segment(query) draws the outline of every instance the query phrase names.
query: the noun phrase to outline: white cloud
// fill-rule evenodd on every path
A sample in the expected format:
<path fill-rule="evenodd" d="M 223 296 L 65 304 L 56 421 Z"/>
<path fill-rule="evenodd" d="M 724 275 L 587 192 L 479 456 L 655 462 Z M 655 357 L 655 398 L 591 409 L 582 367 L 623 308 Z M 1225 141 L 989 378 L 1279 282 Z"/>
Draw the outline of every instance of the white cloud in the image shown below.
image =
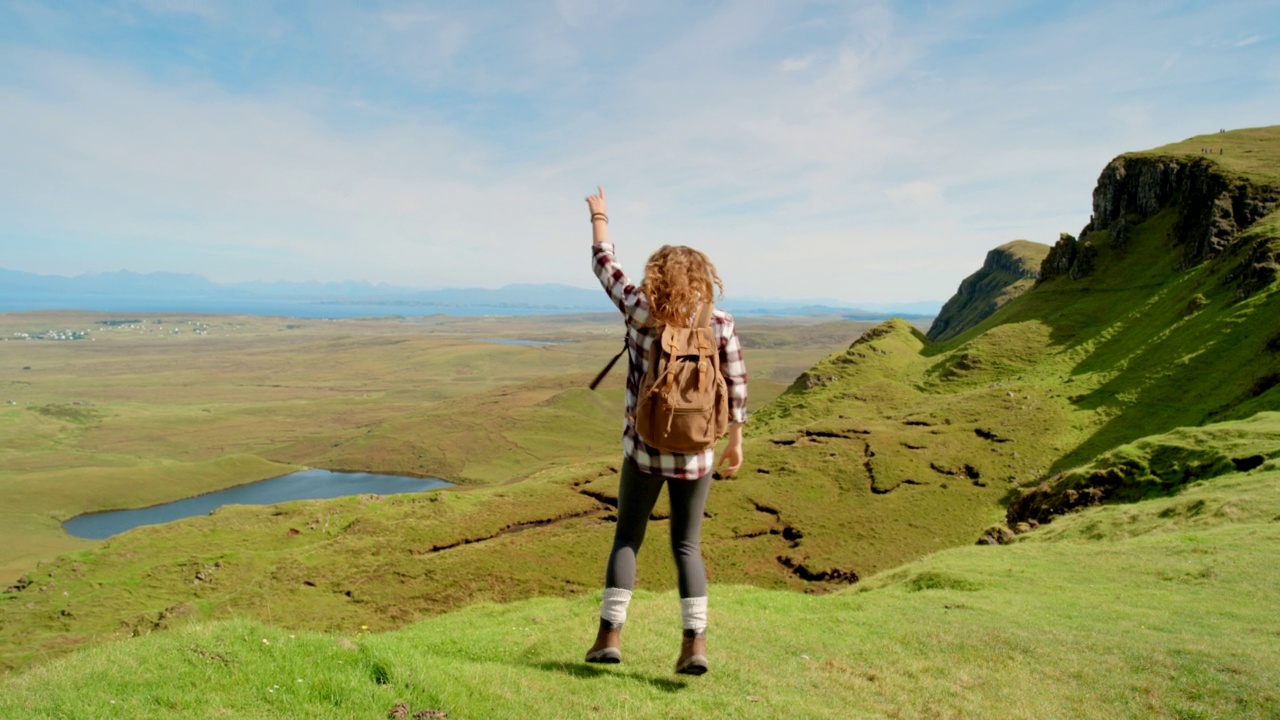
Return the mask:
<path fill-rule="evenodd" d="M 614 237 L 633 270 L 657 244 L 680 241 L 706 248 L 720 266 L 733 294 L 895 301 L 946 297 L 991 247 L 1017 237 L 1048 242 L 1086 222 L 1093 182 L 1111 156 L 1227 125 L 1264 124 L 1277 78 L 1249 78 L 1252 103 L 1203 102 L 1197 82 L 1234 76 L 1226 60 L 1184 53 L 1196 76 L 1160 72 L 1194 31 L 1226 36 L 1221 12 L 1152 20 L 1152 32 L 1135 38 L 1122 30 L 1146 19 L 1137 8 L 1098 7 L 1056 25 L 996 33 L 998 9 L 942 6 L 902 19 L 884 5 L 825 3 L 796 12 L 794 4 L 761 0 L 717 6 L 600 4 L 561 0 L 551 9 L 518 4 L 433 8 L 432 13 L 335 10 L 311 49 L 332 64 L 312 77 L 266 76 L 233 90 L 208 78 L 151 73 L 144 64 L 0 50 L 0 232 L 0 245 L 22 242 L 28 269 L 63 272 L 68 257 L 86 271 L 127 256 L 131 270 L 188 270 L 223 279 L 364 279 L 427 286 L 559 281 L 588 286 L 584 195 L 599 181 L 611 192 Z M 50 238 L 45 256 L 27 238 Z"/>
<path fill-rule="evenodd" d="M 1238 41 L 1233 45 L 1236 47 L 1245 47 L 1257 43 L 1263 39 L 1261 35 L 1254 34 Z"/>
<path fill-rule="evenodd" d="M 786 58 L 781 64 L 781 70 L 784 72 L 796 72 L 808 69 L 813 60 L 812 54 L 803 56 Z"/>
<path fill-rule="evenodd" d="M 940 206 L 943 202 L 943 191 L 941 187 L 933 183 L 922 181 L 915 181 L 888 188 L 885 192 L 886 197 L 895 204 L 924 209 L 928 209 Z"/>

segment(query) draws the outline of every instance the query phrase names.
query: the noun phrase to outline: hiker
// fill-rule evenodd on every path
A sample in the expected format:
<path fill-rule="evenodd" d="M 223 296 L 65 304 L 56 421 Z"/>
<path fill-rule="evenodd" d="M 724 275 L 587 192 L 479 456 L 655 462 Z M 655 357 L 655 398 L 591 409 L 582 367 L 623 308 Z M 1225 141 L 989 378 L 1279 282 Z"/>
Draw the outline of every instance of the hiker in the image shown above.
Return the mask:
<path fill-rule="evenodd" d="M 722 391 L 719 423 L 729 437 L 718 464 L 725 476 L 732 475 L 743 463 L 742 426 L 747 416 L 747 376 L 732 316 L 713 307 L 714 287 L 724 290 L 714 266 L 702 252 L 685 246 L 663 246 L 649 258 L 640 286 L 632 284 L 616 259 L 609 235 L 605 192 L 601 188 L 587 199 L 593 232 L 593 269 L 608 294 L 624 316 L 629 367 L 626 383 L 626 409 L 615 537 L 608 561 L 597 639 L 584 658 L 587 662 L 620 663 L 620 634 L 634 586 L 636 562 L 649 517 L 664 483 L 670 498 L 671 546 L 677 568 L 683 635 L 675 672 L 697 676 L 706 672 L 707 581 L 700 546 L 701 523 L 713 472 L 717 433 L 711 432 L 704 447 L 695 443 L 688 453 L 657 449 L 643 438 L 670 448 L 666 440 L 654 441 L 652 415 L 639 395 L 655 381 L 646 375 L 652 359 L 658 367 L 672 368 L 670 355 L 659 357 L 663 343 L 654 343 L 658 337 L 710 338 L 700 349 L 710 361 L 682 354 L 676 361 L 693 357 L 694 387 Z M 716 377 L 704 383 L 702 369 L 718 365 L 722 386 Z M 671 416 L 656 423 L 671 433 Z"/>

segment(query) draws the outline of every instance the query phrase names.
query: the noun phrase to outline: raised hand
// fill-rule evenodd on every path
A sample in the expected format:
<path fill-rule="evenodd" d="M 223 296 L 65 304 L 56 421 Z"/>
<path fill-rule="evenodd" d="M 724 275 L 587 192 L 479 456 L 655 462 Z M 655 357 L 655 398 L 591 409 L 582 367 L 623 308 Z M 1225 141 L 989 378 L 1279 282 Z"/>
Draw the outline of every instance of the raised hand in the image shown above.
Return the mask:
<path fill-rule="evenodd" d="M 597 189 L 598 193 L 587 196 L 586 201 L 589 207 L 593 224 L 598 220 L 608 223 L 607 210 L 607 203 L 605 193 L 602 187 L 598 186 Z"/>

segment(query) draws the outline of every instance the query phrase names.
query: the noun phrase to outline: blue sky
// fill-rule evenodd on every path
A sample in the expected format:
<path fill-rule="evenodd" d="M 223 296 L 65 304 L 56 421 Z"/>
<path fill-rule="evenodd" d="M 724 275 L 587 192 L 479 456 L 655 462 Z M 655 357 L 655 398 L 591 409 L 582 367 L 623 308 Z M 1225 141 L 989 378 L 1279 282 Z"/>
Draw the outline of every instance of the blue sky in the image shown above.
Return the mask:
<path fill-rule="evenodd" d="M 732 295 L 880 302 L 945 299 L 993 246 L 1019 237 L 1049 243 L 1087 223 L 1095 178 L 1111 157 L 1212 131 L 1280 123 L 1280 4 L 1273 2 L 706 2 L 549 0 L 544 2 L 221 2 L 217 0 L 127 0 L 79 3 L 0 1 L 0 268 L 64 275 L 111 270 L 196 272 L 215 280 L 360 280 L 432 288 L 554 282 L 590 287 L 586 195 L 599 182 L 610 193 L 613 234 L 623 261 L 637 276 L 648 253 L 665 243 L 692 244 L 712 255 Z"/>

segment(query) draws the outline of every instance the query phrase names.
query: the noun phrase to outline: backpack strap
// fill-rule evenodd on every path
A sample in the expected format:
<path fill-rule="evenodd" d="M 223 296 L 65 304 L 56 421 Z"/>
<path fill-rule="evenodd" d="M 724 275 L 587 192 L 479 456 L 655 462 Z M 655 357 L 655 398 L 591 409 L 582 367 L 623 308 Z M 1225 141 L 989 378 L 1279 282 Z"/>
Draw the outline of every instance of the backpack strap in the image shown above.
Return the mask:
<path fill-rule="evenodd" d="M 701 304 L 697 320 L 693 327 L 698 328 L 711 328 L 711 320 L 714 308 L 714 304 L 710 302 Z"/>
<path fill-rule="evenodd" d="M 589 390 L 595 390 L 596 388 L 608 374 L 622 355 L 628 350 L 628 344 L 624 339 L 624 346 L 608 363 L 597 375 L 589 385 Z"/>

